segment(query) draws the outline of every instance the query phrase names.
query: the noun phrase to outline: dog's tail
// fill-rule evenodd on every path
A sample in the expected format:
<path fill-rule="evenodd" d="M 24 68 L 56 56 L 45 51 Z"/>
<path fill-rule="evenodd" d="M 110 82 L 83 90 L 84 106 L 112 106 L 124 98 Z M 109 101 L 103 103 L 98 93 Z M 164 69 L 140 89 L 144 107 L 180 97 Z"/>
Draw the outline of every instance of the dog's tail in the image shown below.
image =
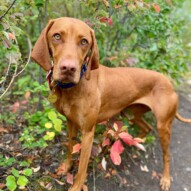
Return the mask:
<path fill-rule="evenodd" d="M 177 119 L 185 123 L 191 123 L 191 119 L 187 119 L 183 117 L 177 112 L 175 116 Z"/>

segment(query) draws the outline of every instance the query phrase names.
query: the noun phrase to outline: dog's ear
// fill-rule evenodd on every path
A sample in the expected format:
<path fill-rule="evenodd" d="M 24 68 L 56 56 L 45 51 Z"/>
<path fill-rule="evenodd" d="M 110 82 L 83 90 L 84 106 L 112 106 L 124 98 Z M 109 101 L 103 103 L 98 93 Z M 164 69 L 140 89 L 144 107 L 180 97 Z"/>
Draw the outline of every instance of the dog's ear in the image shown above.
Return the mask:
<path fill-rule="evenodd" d="M 44 28 L 35 44 L 32 51 L 31 56 L 32 60 L 33 60 L 39 64 L 44 70 L 49 71 L 51 68 L 52 67 L 51 62 L 49 49 L 47 39 L 47 34 L 54 22 L 54 20 L 50 20 L 46 27 Z"/>
<path fill-rule="evenodd" d="M 91 28 L 90 32 L 91 32 L 92 41 L 91 54 L 88 62 L 88 66 L 86 74 L 86 79 L 90 80 L 88 79 L 90 79 L 90 74 L 91 70 L 93 70 L 99 68 L 99 52 L 97 43 L 94 32 Z"/>

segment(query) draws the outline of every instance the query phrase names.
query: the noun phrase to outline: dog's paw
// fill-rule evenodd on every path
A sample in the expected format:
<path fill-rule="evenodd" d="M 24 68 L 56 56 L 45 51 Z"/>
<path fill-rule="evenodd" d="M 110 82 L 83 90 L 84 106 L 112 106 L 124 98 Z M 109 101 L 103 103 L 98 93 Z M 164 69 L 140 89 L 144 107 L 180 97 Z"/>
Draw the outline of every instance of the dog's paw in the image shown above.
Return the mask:
<path fill-rule="evenodd" d="M 170 189 L 170 187 L 171 183 L 170 178 L 162 177 L 160 181 L 161 190 L 164 191 L 169 191 Z"/>
<path fill-rule="evenodd" d="M 68 191 L 88 191 L 88 187 L 85 185 L 82 186 L 82 188 L 80 188 L 79 187 L 77 188 L 75 186 L 70 187 Z M 79 189 L 78 188 L 79 188 Z"/>

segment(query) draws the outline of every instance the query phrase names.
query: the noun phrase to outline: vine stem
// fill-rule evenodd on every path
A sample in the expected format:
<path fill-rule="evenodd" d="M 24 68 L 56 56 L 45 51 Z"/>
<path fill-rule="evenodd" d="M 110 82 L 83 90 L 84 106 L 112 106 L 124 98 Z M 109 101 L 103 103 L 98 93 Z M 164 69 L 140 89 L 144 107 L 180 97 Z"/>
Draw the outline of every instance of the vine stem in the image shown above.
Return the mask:
<path fill-rule="evenodd" d="M 14 4 L 15 4 L 16 0 L 14 0 L 7 10 L 6 10 L 4 14 L 0 16 L 0 20 L 5 17 L 5 16 L 10 10 Z"/>

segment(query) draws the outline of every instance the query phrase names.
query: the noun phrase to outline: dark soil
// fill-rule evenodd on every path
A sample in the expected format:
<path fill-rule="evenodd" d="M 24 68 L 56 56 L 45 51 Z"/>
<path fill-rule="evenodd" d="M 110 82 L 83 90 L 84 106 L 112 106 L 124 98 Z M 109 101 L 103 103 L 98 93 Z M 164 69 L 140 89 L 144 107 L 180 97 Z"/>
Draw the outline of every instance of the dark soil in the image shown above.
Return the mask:
<path fill-rule="evenodd" d="M 154 135 L 156 135 L 156 143 L 147 147 L 147 153 L 138 153 L 140 152 L 129 150 L 128 147 L 122 157 L 122 164 L 118 167 L 108 163 L 108 171 L 101 170 L 96 162 L 90 162 L 88 170 L 88 179 L 86 183 L 88 187 L 89 191 L 160 191 L 159 183 L 162 171 L 162 154 L 158 138 L 156 128 L 154 131 Z M 57 139 L 57 143 L 50 145 L 47 149 L 28 151 L 22 149 L 18 140 L 20 131 L 22 131 L 20 127 L 8 127 L 8 132 L 0 132 L 0 153 L 7 157 L 16 156 L 18 160 L 22 159 L 33 158 L 34 163 L 33 167 L 41 166 L 41 169 L 31 178 L 31 182 L 26 190 L 33 191 L 49 190 L 43 188 L 39 189 L 39 186 L 36 186 L 37 182 L 42 179 L 41 183 L 50 181 L 53 186 L 53 191 L 68 190 L 69 185 L 65 183 L 63 186 L 59 185 L 54 180 L 58 178 L 52 178 L 49 172 L 53 173 L 61 161 L 62 156 L 58 154 L 61 152 L 63 145 L 59 143 L 59 138 Z M 186 124 L 175 120 L 173 124 L 171 142 L 170 150 L 171 156 L 171 170 L 172 182 L 171 191 L 191 191 L 191 124 Z M 190 85 L 183 85 L 180 89 L 185 91 L 179 91 L 179 112 L 183 117 L 191 118 L 191 94 Z M 7 168 L 2 168 L 0 165 L 0 183 L 5 183 L 5 178 L 10 172 L 11 167 Z M 73 171 L 76 171 L 77 167 L 75 167 Z M 108 176 L 108 172 L 113 175 Z M 58 180 L 63 182 L 63 178 Z"/>

